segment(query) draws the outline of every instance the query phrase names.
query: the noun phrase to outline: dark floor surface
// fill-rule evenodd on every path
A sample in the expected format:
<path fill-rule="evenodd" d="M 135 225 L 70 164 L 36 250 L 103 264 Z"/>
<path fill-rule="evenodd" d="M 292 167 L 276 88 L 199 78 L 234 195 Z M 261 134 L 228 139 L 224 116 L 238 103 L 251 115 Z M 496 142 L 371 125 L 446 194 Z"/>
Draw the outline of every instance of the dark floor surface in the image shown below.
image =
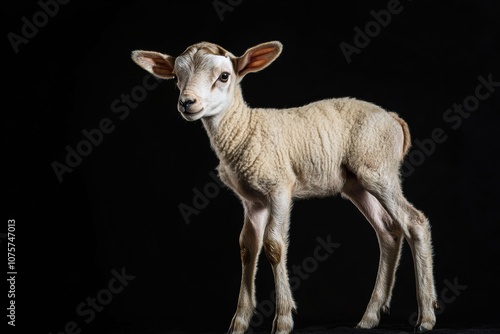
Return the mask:
<path fill-rule="evenodd" d="M 329 333 L 340 334 L 402 334 L 413 333 L 413 329 L 408 326 L 402 326 L 390 325 L 368 330 L 362 329 L 357 329 L 353 327 L 334 325 L 326 325 L 324 326 L 312 326 L 295 328 L 292 333 L 303 334 L 325 334 Z M 456 325 L 457 326 L 445 326 L 441 327 L 437 326 L 434 330 L 426 332 L 430 334 L 434 333 L 445 334 L 451 333 L 458 334 L 487 334 L 500 333 L 500 324 L 496 325 L 472 326 L 472 327 Z M 114 330 L 102 333 L 109 334 L 188 334 L 192 333 L 213 334 L 220 334 L 225 333 L 224 330 L 220 331 L 195 331 L 151 329 L 128 329 Z M 259 334 L 270 333 L 271 329 L 263 327 L 256 330 L 248 331 L 247 334 Z"/>

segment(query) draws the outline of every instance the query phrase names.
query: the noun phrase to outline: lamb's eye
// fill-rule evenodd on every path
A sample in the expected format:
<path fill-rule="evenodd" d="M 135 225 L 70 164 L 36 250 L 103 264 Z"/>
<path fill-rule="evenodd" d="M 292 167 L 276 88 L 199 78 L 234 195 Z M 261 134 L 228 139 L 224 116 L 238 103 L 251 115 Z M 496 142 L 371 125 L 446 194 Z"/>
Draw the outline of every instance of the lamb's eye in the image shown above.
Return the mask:
<path fill-rule="evenodd" d="M 229 78 L 229 74 L 230 75 L 228 72 L 224 72 L 219 76 L 219 80 L 222 82 L 227 82 Z"/>

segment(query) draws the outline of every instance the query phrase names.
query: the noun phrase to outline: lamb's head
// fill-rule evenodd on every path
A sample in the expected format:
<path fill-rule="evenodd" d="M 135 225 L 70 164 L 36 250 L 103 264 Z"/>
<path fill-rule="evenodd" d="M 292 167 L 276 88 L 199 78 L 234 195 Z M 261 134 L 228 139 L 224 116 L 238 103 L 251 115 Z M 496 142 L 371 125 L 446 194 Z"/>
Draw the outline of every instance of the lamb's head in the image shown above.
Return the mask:
<path fill-rule="evenodd" d="M 157 77 L 164 79 L 177 79 L 177 85 L 180 91 L 178 102 L 178 110 L 186 120 L 193 121 L 205 117 L 209 117 L 221 114 L 231 105 L 235 88 L 247 73 L 259 71 L 266 67 L 278 57 L 282 49 L 282 43 L 275 41 L 263 43 L 248 49 L 242 56 L 237 57 L 220 46 L 212 43 L 202 42 L 189 46 L 182 54 L 176 57 L 152 51 L 137 50 L 132 52 L 132 60 L 143 68 Z"/>

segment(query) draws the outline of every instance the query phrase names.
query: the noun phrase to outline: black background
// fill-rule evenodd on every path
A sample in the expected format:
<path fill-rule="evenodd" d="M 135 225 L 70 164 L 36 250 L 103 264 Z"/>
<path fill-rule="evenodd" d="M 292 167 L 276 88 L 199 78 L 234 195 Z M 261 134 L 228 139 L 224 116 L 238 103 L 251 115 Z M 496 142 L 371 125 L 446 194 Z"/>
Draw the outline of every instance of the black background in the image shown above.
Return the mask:
<path fill-rule="evenodd" d="M 178 56 L 188 45 L 204 40 L 217 43 L 237 55 L 259 43 L 277 39 L 285 45 L 281 56 L 265 71 L 247 76 L 242 83 L 245 100 L 253 107 L 293 107 L 323 98 L 350 96 L 370 101 L 398 113 L 409 123 L 413 141 L 430 139 L 433 129 L 442 128 L 447 138 L 426 155 L 414 153 L 415 170 L 404 178 L 404 193 L 431 221 L 435 255 L 436 291 L 454 297 L 446 288 L 445 280 L 467 286 L 437 317 L 437 329 L 491 327 L 499 323 L 499 264 L 498 163 L 499 88 L 455 128 L 443 119 L 446 110 L 474 95 L 480 76 L 498 81 L 499 4 L 494 1 L 401 1 L 402 10 L 347 62 L 339 46 L 343 41 L 354 46 L 355 30 L 374 20 L 370 11 L 386 10 L 388 1 L 232 1 L 231 9 L 218 14 L 213 1 L 72 1 L 59 7 L 58 12 L 15 52 L 6 35 L 10 32 L 20 35 L 24 17 L 31 19 L 42 7 L 34 1 L 4 4 L 5 44 L 3 113 L 7 153 L 4 161 L 7 205 L 2 231 L 6 231 L 8 219 L 16 219 L 16 331 L 59 334 L 68 322 L 74 321 L 82 333 L 179 330 L 225 332 L 236 307 L 240 276 L 238 238 L 243 216 L 240 203 L 228 189 L 209 186 L 216 194 L 187 224 L 178 207 L 182 203 L 193 207 L 194 191 L 214 182 L 210 174 L 218 164 L 201 122 L 186 123 L 175 109 L 178 92 L 172 81 L 163 81 L 123 117 L 113 111 L 112 102 L 138 89 L 147 73 L 130 60 L 130 51 L 144 48 Z M 294 317 L 297 329 L 351 328 L 360 320 L 370 296 L 378 266 L 378 244 L 370 226 L 352 204 L 339 197 L 296 202 L 293 209 L 288 265 L 302 265 L 315 251 L 318 236 L 341 245 L 293 291 L 300 311 Z M 405 245 L 394 292 L 391 315 L 382 318 L 380 328 L 395 328 L 395 332 L 413 330 L 408 320 L 416 308 L 413 266 L 409 248 Z M 51 164 L 65 161 L 67 144 L 74 149 L 85 138 L 81 130 L 94 130 L 105 117 L 115 126 L 71 173 L 65 173 L 60 183 Z M 114 269 L 136 277 L 89 323 L 76 310 L 78 305 L 108 286 Z M 273 284 L 271 268 L 262 256 L 257 277 L 258 301 L 269 299 Z M 272 315 L 256 330 L 270 331 Z"/>

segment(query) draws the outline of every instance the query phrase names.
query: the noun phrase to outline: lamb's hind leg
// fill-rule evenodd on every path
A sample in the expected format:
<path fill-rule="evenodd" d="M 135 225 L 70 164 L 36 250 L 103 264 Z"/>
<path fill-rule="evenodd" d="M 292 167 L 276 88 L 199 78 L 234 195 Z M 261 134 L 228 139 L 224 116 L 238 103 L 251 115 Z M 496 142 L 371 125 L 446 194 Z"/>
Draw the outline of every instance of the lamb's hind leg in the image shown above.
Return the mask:
<path fill-rule="evenodd" d="M 399 261 L 402 242 L 402 232 L 400 228 L 394 224 L 392 219 L 376 198 L 363 188 L 356 178 L 352 176 L 347 181 L 341 196 L 348 198 L 361 212 L 369 222 L 376 232 L 380 250 L 380 256 L 377 276 L 374 288 L 369 302 L 361 321 L 358 323 L 357 328 L 372 328 L 378 326 L 380 319 L 380 312 L 389 313 L 390 305 L 395 279 L 395 274 Z"/>
<path fill-rule="evenodd" d="M 410 203 L 405 198 L 402 191 L 397 170 L 391 173 L 386 168 L 383 173 L 379 171 L 374 171 L 366 169 L 361 173 L 358 172 L 358 178 L 364 188 L 377 198 L 396 223 L 400 226 L 404 236 L 408 243 L 412 252 L 415 272 L 416 284 L 416 290 L 418 306 L 418 317 L 416 331 L 421 332 L 433 329 L 436 320 L 434 309 L 438 307 L 434 283 L 433 268 L 433 256 L 431 240 L 430 227 L 427 218 Z"/>
<path fill-rule="evenodd" d="M 260 203 L 256 203 L 244 202 L 245 216 L 244 224 L 240 236 L 240 247 L 242 267 L 242 276 L 237 309 L 230 326 L 228 333 L 243 333 L 247 330 L 256 305 L 255 290 L 254 285 L 258 259 L 263 243 L 263 236 L 265 228 L 269 215 L 269 209 L 264 205 Z"/>

